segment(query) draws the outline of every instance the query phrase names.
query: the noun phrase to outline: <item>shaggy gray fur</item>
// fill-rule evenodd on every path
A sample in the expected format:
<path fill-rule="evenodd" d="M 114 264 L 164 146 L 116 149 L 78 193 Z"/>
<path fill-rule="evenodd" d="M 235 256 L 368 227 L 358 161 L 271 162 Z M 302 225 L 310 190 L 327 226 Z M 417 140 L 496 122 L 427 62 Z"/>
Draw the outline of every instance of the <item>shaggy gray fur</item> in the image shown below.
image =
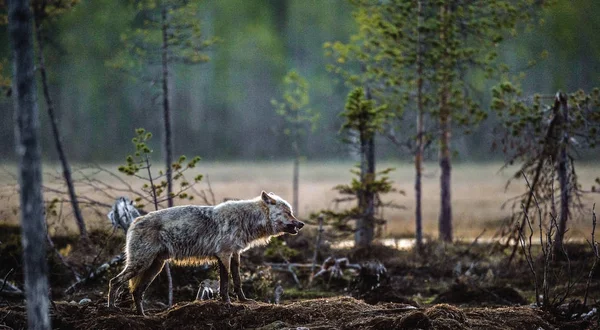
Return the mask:
<path fill-rule="evenodd" d="M 128 231 L 126 241 L 126 265 L 122 272 L 111 280 L 109 285 L 108 302 L 109 307 L 114 307 L 115 299 L 115 290 L 130 280 L 130 288 L 138 314 L 144 314 L 142 303 L 143 294 L 154 279 L 162 269 L 166 260 L 170 259 L 179 264 L 195 264 L 207 262 L 216 257 L 220 271 L 220 292 L 223 300 L 229 303 L 228 288 L 229 272 L 232 272 L 235 291 L 240 301 L 247 300 L 242 291 L 239 267 L 240 253 L 254 246 L 268 243 L 271 237 L 286 233 L 295 234 L 305 225 L 294 217 L 290 204 L 277 195 L 263 191 L 259 197 L 250 200 L 230 201 L 213 206 L 177 206 L 149 213 L 134 220 Z"/>

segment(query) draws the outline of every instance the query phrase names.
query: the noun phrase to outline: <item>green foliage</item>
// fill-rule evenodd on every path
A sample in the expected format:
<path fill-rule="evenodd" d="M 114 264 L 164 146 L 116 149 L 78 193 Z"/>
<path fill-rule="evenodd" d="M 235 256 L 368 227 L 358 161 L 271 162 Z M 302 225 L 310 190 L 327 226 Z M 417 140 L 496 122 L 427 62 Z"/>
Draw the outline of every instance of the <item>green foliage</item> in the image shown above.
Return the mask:
<path fill-rule="evenodd" d="M 375 106 L 375 102 L 371 99 L 366 98 L 363 88 L 358 87 L 349 93 L 344 111 L 340 114 L 345 120 L 341 127 L 341 131 L 357 131 L 365 139 L 372 139 L 376 133 L 381 131 L 385 122 L 389 115 L 386 111 L 387 109 L 387 105 L 379 106 Z"/>
<path fill-rule="evenodd" d="M 401 206 L 389 202 L 385 202 L 381 199 L 382 195 L 399 191 L 392 186 L 393 182 L 389 177 L 389 173 L 394 169 L 388 168 L 373 175 L 366 175 L 362 181 L 360 167 L 358 164 L 356 169 L 351 170 L 353 177 L 350 184 L 337 185 L 333 189 L 337 191 L 341 196 L 335 200 L 336 203 L 356 201 L 367 192 L 373 193 L 375 197 L 375 202 L 376 215 L 374 219 L 374 225 L 382 225 L 386 223 L 382 216 L 384 207 L 400 208 Z M 339 236 L 343 237 L 353 232 L 354 229 L 350 222 L 364 216 L 364 206 L 357 203 L 356 206 L 338 211 L 329 209 L 314 213 L 309 217 L 314 221 L 321 213 L 327 220 L 327 222 L 339 231 Z M 405 194 L 401 190 L 400 194 Z"/>
<path fill-rule="evenodd" d="M 429 1 L 415 1 L 393 0 L 383 2 L 371 0 L 352 0 L 355 7 L 354 18 L 360 30 L 347 43 L 329 42 L 324 44 L 325 54 L 334 60 L 327 69 L 339 75 L 351 86 L 369 86 L 374 98 L 381 103 L 390 105 L 389 109 L 399 115 L 406 109 L 415 109 L 415 91 L 418 78 L 422 79 L 425 87 L 422 100 L 425 108 L 434 117 L 449 116 L 462 127 L 468 127 L 479 122 L 487 117 L 487 112 L 483 110 L 480 101 L 472 95 L 478 91 L 469 83 L 476 77 L 490 78 L 509 73 L 507 67 L 497 62 L 499 45 L 510 34 L 514 34 L 520 22 L 531 22 L 541 7 L 547 6 L 551 1 L 533 2 L 529 0 L 509 0 L 473 1 L 460 5 L 451 0 Z M 447 98 L 448 105 L 442 104 L 441 98 Z M 423 68 L 419 73 L 418 66 Z"/>
<path fill-rule="evenodd" d="M 118 171 L 129 176 L 133 176 L 143 181 L 142 192 L 135 200 L 138 208 L 143 210 L 145 206 L 143 202 L 153 203 L 156 209 L 158 209 L 158 205 L 168 199 L 166 195 L 167 182 L 163 171 L 159 171 L 158 175 L 152 174 L 150 157 L 153 152 L 148 145 L 148 143 L 152 137 L 152 133 L 141 128 L 135 130 L 136 135 L 131 141 L 134 146 L 134 152 L 126 157 L 126 164 L 118 167 Z M 181 155 L 177 160 L 171 164 L 173 175 L 173 186 L 179 185 L 179 189 L 173 192 L 171 197 L 186 200 L 193 200 L 194 196 L 186 192 L 203 179 L 201 174 L 197 175 L 190 181 L 185 176 L 185 172 L 196 167 L 201 158 L 197 156 L 188 161 L 186 155 Z"/>
<path fill-rule="evenodd" d="M 295 249 L 290 248 L 282 237 L 276 237 L 271 240 L 265 251 L 265 257 L 272 259 L 280 260 L 288 262 L 299 254 Z"/>
<path fill-rule="evenodd" d="M 291 136 L 296 140 L 308 130 L 314 131 L 320 115 L 314 111 L 309 106 L 310 101 L 309 92 L 309 83 L 297 72 L 291 69 L 284 78 L 285 89 L 283 95 L 283 101 L 271 100 L 277 114 L 283 117 L 286 122 L 285 134 Z"/>
<path fill-rule="evenodd" d="M 65 13 L 68 12 L 81 2 L 81 0 L 32 0 L 31 5 L 36 21 L 43 22 L 46 20 Z"/>
<path fill-rule="evenodd" d="M 515 156 L 524 160 L 536 154 L 540 154 L 543 148 L 555 150 L 561 138 L 552 132 L 548 132 L 549 126 L 556 115 L 555 96 L 543 96 L 536 94 L 531 97 L 523 98 L 519 87 L 506 82 L 504 82 L 492 88 L 493 96 L 491 106 L 501 120 L 502 125 L 505 130 L 502 142 L 505 153 L 513 152 Z M 555 130 L 564 130 L 571 137 L 573 143 L 569 143 L 570 148 L 585 149 L 594 149 L 600 142 L 600 134 L 598 134 L 600 126 L 600 89 L 596 88 L 589 93 L 579 90 L 567 96 L 567 103 L 569 107 L 569 119 L 567 123 L 560 122 L 564 125 L 556 126 Z M 552 104 L 548 104 L 545 100 L 552 100 Z M 547 136 L 553 139 L 548 141 Z"/>
<path fill-rule="evenodd" d="M 215 38 L 207 38 L 204 34 L 199 17 L 199 8 L 200 4 L 196 1 L 154 0 L 134 1 L 137 14 L 129 31 L 121 34 L 121 41 L 124 48 L 111 60 L 107 64 L 112 67 L 137 74 L 144 72 L 147 65 L 156 65 L 162 62 L 163 49 L 167 48 L 167 59 L 169 63 L 175 62 L 193 64 L 206 62 L 210 59 L 204 52 L 219 40 Z M 163 29 L 166 30 L 166 40 L 163 39 Z"/>

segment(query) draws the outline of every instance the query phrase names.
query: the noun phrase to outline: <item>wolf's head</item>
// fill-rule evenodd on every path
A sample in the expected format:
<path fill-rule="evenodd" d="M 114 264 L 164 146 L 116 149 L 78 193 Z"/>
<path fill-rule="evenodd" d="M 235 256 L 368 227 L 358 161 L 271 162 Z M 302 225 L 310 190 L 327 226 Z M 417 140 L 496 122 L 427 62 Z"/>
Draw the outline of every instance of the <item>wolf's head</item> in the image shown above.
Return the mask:
<path fill-rule="evenodd" d="M 272 223 L 276 233 L 288 233 L 294 235 L 304 226 L 304 223 L 295 218 L 291 207 L 289 203 L 280 197 L 272 193 L 273 192 L 267 194 L 265 191 L 262 191 L 261 196 L 262 201 L 266 204 L 269 210 L 269 219 Z"/>

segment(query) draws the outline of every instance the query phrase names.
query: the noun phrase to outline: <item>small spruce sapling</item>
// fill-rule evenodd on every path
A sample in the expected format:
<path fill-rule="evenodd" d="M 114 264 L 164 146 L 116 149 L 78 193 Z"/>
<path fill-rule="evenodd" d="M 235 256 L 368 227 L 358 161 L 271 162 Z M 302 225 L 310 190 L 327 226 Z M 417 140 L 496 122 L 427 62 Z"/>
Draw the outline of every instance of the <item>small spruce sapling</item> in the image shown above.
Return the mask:
<path fill-rule="evenodd" d="M 158 175 L 153 174 L 151 169 L 152 165 L 150 157 L 153 151 L 147 144 L 152 137 L 152 133 L 142 128 L 138 128 L 132 142 L 135 147 L 133 154 L 126 157 L 126 165 L 122 165 L 118 169 L 121 173 L 138 178 L 144 182 L 141 189 L 144 193 L 145 197 L 137 197 L 135 200 L 139 209 L 144 210 L 145 205 L 141 202 L 149 202 L 153 204 L 155 210 L 160 209 L 160 204 L 167 201 L 177 198 L 184 200 L 193 200 L 194 196 L 186 192 L 203 179 L 201 173 L 194 177 L 193 182 L 188 181 L 185 176 L 186 171 L 194 168 L 200 160 L 199 156 L 194 157 L 188 163 L 185 155 L 180 156 L 177 161 L 170 164 L 171 168 L 173 187 L 179 183 L 179 188 L 175 191 L 168 192 L 168 185 L 165 172 L 159 170 Z M 167 275 L 169 291 L 168 294 L 168 304 L 172 307 L 173 301 L 173 291 L 172 278 L 168 261 L 165 266 L 165 271 Z"/>
<path fill-rule="evenodd" d="M 380 131 L 386 118 L 385 106 L 377 106 L 365 93 L 362 88 L 356 88 L 349 95 L 345 110 L 341 115 L 346 120 L 340 129 L 342 133 L 355 136 L 355 138 L 344 138 L 344 142 L 355 148 L 359 149 L 361 160 L 356 169 L 350 171 L 355 175 L 350 184 L 339 185 L 333 188 L 343 196 L 335 201 L 338 202 L 357 201 L 354 207 L 342 211 L 332 210 L 324 210 L 310 216 L 315 219 L 321 213 L 343 236 L 352 231 L 355 235 L 355 246 L 360 247 L 366 247 L 370 245 L 375 235 L 375 226 L 381 227 L 386 221 L 382 218 L 383 207 L 400 207 L 396 204 L 383 202 L 380 195 L 398 191 L 392 185 L 389 174 L 393 169 L 389 168 L 379 172 L 375 172 L 374 141 L 376 133 Z M 357 221 L 354 226 L 350 225 L 349 221 Z"/>

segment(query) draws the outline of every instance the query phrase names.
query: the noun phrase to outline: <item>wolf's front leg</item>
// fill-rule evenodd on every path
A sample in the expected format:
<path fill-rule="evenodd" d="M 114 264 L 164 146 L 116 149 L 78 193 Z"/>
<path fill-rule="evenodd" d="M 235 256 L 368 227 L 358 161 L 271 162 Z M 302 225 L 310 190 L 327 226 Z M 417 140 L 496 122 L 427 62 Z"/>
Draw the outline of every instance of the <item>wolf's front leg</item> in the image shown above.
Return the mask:
<path fill-rule="evenodd" d="M 239 301 L 253 301 L 247 298 L 243 292 L 242 288 L 240 272 L 240 254 L 236 251 L 232 256 L 231 263 L 231 267 L 232 275 L 234 286 L 234 290 L 237 296 Z"/>
<path fill-rule="evenodd" d="M 229 295 L 229 275 L 231 263 L 231 254 L 222 254 L 217 256 L 218 260 L 220 275 L 220 292 L 222 300 L 228 304 L 232 304 Z"/>

